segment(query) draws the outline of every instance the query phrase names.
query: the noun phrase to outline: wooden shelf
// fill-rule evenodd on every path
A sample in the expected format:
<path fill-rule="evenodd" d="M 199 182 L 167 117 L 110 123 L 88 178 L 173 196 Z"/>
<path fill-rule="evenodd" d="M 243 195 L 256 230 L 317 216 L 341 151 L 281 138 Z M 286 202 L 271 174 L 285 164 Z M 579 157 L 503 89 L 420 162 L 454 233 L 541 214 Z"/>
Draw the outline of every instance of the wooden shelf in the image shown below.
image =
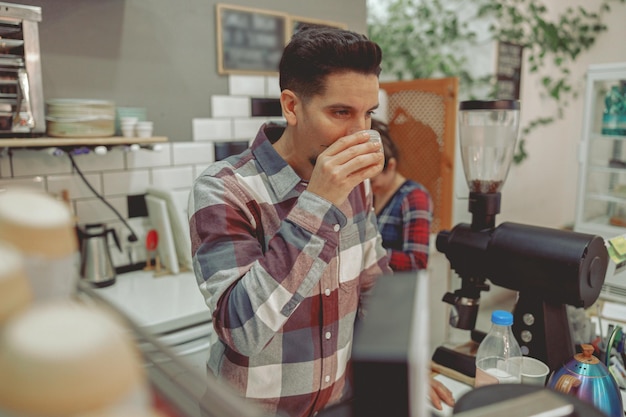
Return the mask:
<path fill-rule="evenodd" d="M 99 146 L 103 145 L 106 146 L 132 144 L 143 144 L 167 142 L 167 137 L 153 137 L 145 138 L 133 137 L 131 138 L 114 136 L 116 137 L 71 138 L 49 137 L 25 138 L 0 138 L 0 148 L 5 147 L 17 147 L 21 148 L 30 147 L 46 147 Z"/>

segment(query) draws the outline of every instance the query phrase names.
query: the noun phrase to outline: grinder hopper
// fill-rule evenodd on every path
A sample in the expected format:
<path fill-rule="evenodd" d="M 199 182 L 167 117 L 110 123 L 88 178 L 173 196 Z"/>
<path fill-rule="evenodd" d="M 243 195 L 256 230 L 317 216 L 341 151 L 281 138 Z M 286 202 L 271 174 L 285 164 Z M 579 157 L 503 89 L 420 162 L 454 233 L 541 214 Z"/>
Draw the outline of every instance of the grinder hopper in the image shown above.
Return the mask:
<path fill-rule="evenodd" d="M 574 353 L 565 306 L 588 307 L 598 298 L 608 265 L 608 253 L 602 238 L 598 236 L 507 222 L 495 226 L 495 217 L 500 211 L 501 188 L 507 176 L 512 159 L 518 134 L 519 102 L 511 100 L 469 101 L 459 103 L 459 129 L 461 152 L 467 182 L 470 189 L 469 210 L 472 214 L 472 225 L 461 223 L 449 231 L 442 231 L 437 235 L 436 248 L 445 254 L 452 268 L 461 277 L 461 288 L 444 295 L 443 301 L 451 305 L 450 325 L 461 329 L 474 330 L 481 292 L 490 289 L 487 280 L 493 284 L 517 291 L 519 295 L 514 312 L 513 332 L 525 353 L 546 363 L 553 370 L 560 368 Z"/>

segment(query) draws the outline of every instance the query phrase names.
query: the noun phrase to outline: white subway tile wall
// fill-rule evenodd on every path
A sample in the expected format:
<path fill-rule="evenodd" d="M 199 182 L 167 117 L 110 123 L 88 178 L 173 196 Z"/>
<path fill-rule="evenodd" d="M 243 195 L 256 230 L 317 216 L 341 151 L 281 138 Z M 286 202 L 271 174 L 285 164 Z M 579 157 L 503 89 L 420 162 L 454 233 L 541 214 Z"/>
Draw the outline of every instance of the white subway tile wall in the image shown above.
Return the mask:
<path fill-rule="evenodd" d="M 29 177 L 13 179 L 0 179 L 0 190 L 4 189 L 8 187 L 13 186 L 31 188 L 44 191 L 46 190 L 46 181 L 45 177 L 39 176 L 35 176 L 33 177 Z M 5 178 L 9 178 L 11 174 L 3 177 Z"/>
<path fill-rule="evenodd" d="M 192 132 L 194 141 L 227 141 L 233 139 L 233 123 L 232 119 L 195 118 L 192 121 Z"/>
<path fill-rule="evenodd" d="M 118 218 L 110 207 L 97 198 L 91 199 L 78 199 L 75 203 L 75 213 L 80 224 L 93 223 L 105 223 L 107 224 L 114 221 L 118 221 Z M 107 197 L 106 201 L 122 215 L 127 217 L 128 209 L 127 204 L 127 200 L 125 196 L 120 196 L 118 197 Z"/>
<path fill-rule="evenodd" d="M 103 194 L 106 196 L 122 196 L 145 193 L 146 188 L 151 184 L 150 173 L 147 169 L 137 169 L 139 170 L 112 172 L 105 172 L 102 174 L 103 188 Z"/>
<path fill-rule="evenodd" d="M 173 165 L 179 165 L 204 164 L 208 161 L 214 161 L 214 143 L 200 143 L 186 142 L 184 143 L 177 143 L 175 147 L 172 147 Z M 194 174 L 194 178 L 198 175 Z"/>
<path fill-rule="evenodd" d="M 234 140 L 247 140 L 255 137 L 259 129 L 263 123 L 264 123 L 270 120 L 266 118 L 254 118 L 250 119 L 235 119 L 234 124 Z"/>
<path fill-rule="evenodd" d="M 265 87 L 266 89 L 265 94 L 266 92 L 266 97 L 273 97 L 277 98 L 280 97 L 281 92 L 279 84 L 279 77 L 277 76 L 269 76 L 267 77 L 266 78 L 266 83 Z"/>
<path fill-rule="evenodd" d="M 47 191 L 54 195 L 61 195 L 62 191 L 66 190 L 71 198 L 89 198 L 93 197 L 93 193 L 82 180 L 78 175 L 52 175 L 47 177 Z M 85 178 L 98 193 L 102 193 L 102 177 L 100 173 L 90 173 L 85 174 Z"/>
<path fill-rule="evenodd" d="M 171 153 L 171 147 L 167 146 L 159 146 L 159 150 L 155 151 L 148 149 L 140 149 L 134 152 L 127 153 L 126 158 L 127 169 L 140 168 L 144 168 L 160 166 L 170 166 L 172 158 Z"/>
<path fill-rule="evenodd" d="M 50 155 L 46 150 L 36 151 L 15 149 L 9 163 L 12 168 L 12 175 L 15 177 L 30 177 L 39 175 L 44 176 L 58 174 L 70 174 L 72 169 L 70 160 L 67 158 L 60 158 Z"/>
<path fill-rule="evenodd" d="M 0 152 L 0 177 L 7 177 L 11 175 L 10 165 L 10 161 L 8 156 L 5 152 L 1 151 Z"/>
<path fill-rule="evenodd" d="M 231 95 L 240 96 L 242 95 L 247 96 L 262 97 L 266 96 L 266 81 L 264 76 L 242 75 L 231 75 L 229 78 L 229 92 Z"/>
<path fill-rule="evenodd" d="M 95 172 L 117 170 L 125 169 L 125 157 L 127 153 L 123 147 L 115 147 L 104 155 L 98 155 L 92 152 L 85 154 L 75 155 L 74 160 L 81 171 L 86 172 Z M 70 160 L 66 158 L 58 158 L 61 160 Z"/>
<path fill-rule="evenodd" d="M 194 181 L 193 168 L 190 166 L 176 166 L 178 167 L 156 168 L 152 170 L 152 184 L 161 188 L 172 189 L 186 188 Z"/>
<path fill-rule="evenodd" d="M 250 104 L 250 97 L 244 97 L 221 95 L 213 95 L 211 98 L 211 106 L 213 118 L 229 118 L 242 117 L 240 118 L 250 117 L 251 113 Z"/>

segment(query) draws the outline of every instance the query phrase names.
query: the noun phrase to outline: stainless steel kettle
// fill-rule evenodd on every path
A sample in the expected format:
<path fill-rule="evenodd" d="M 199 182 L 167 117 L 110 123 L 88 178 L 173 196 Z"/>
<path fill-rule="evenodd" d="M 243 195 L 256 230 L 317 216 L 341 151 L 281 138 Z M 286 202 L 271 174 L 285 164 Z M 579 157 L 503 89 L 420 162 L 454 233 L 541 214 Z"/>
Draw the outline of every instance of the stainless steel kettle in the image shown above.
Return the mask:
<path fill-rule="evenodd" d="M 120 242 L 114 229 L 108 228 L 103 224 L 86 224 L 83 229 L 78 229 L 81 242 L 81 258 L 80 273 L 81 277 L 97 287 L 105 287 L 114 284 L 116 279 L 116 272 L 112 260 L 107 238 L 111 234 L 117 247 L 121 252 Z"/>
<path fill-rule="evenodd" d="M 583 352 L 578 354 L 561 368 L 553 373 L 548 382 L 547 387 L 558 391 L 573 395 L 584 401 L 593 405 L 610 417 L 623 417 L 624 413 L 620 391 L 618 385 L 606 366 L 597 358 L 593 356 L 594 346 L 587 344 L 582 345 Z"/>

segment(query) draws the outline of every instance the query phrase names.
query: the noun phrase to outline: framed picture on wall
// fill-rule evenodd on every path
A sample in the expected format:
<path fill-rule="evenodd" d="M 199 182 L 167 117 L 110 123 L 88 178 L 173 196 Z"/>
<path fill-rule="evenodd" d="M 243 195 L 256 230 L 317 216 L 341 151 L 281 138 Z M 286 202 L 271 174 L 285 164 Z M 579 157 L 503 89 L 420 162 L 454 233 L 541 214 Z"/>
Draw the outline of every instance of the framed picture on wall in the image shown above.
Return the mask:
<path fill-rule="evenodd" d="M 290 35 L 291 36 L 304 26 L 312 26 L 331 27 L 335 27 L 343 29 L 347 29 L 347 24 L 343 23 L 324 20 L 318 19 L 313 19 L 304 17 L 296 16 L 290 16 L 290 21 L 289 25 Z"/>
<path fill-rule="evenodd" d="M 285 45 L 289 37 L 288 26 L 288 14 L 252 8 L 222 4 L 216 4 L 216 14 L 218 65 L 218 74 L 276 74 L 278 70 L 278 65 Z"/>

